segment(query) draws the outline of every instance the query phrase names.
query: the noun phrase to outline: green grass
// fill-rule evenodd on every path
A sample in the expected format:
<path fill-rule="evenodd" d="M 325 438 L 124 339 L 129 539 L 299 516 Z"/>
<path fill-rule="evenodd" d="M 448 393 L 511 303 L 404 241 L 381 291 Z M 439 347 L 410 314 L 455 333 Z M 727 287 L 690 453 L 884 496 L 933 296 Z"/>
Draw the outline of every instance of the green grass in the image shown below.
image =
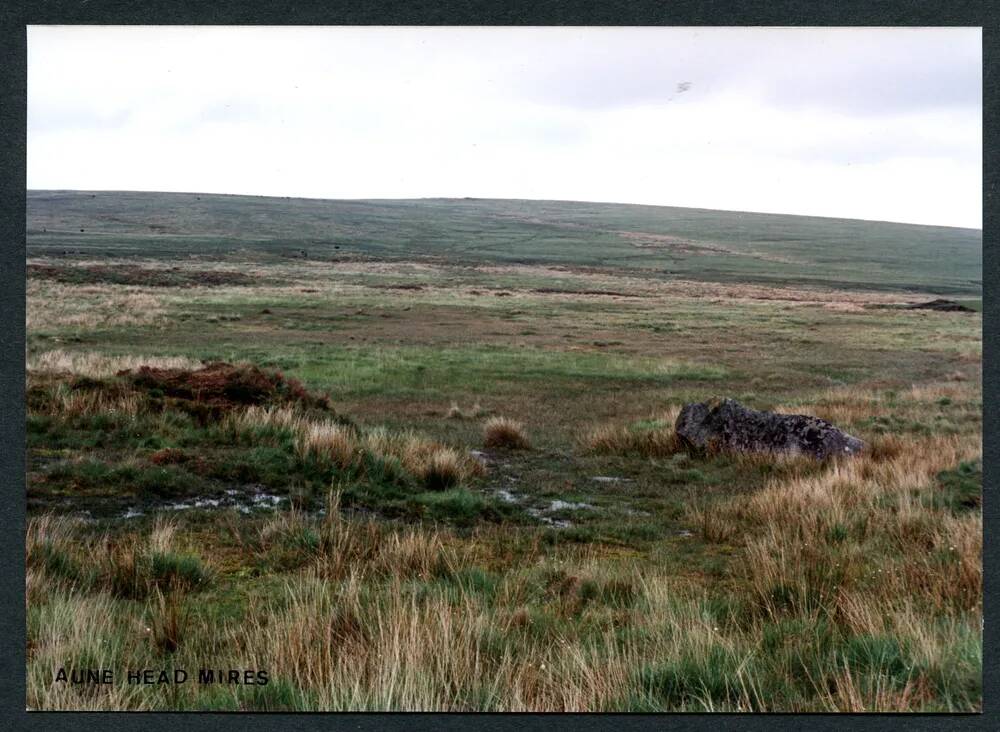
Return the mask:
<path fill-rule="evenodd" d="M 714 281 L 789 283 L 923 290 L 939 293 L 978 295 L 981 290 L 981 231 L 849 220 L 633 205 L 544 201 L 425 199 L 419 200 L 339 201 L 190 194 L 117 192 L 28 191 L 28 249 L 29 255 L 73 253 L 124 256 L 184 257 L 193 254 L 229 257 L 244 249 L 278 257 L 300 257 L 303 249 L 310 258 L 365 256 L 385 257 L 442 256 L 453 262 L 501 262 L 599 266 Z M 615 232 L 623 231 L 674 237 L 684 242 L 684 247 L 639 246 Z M 153 232 L 147 222 L 152 213 L 170 223 Z"/>
<path fill-rule="evenodd" d="M 937 484 L 938 490 L 933 494 L 932 504 L 939 507 L 945 507 L 955 513 L 969 512 L 982 506 L 982 468 L 981 461 L 968 461 L 962 463 L 952 470 L 943 471 L 937 475 Z"/>

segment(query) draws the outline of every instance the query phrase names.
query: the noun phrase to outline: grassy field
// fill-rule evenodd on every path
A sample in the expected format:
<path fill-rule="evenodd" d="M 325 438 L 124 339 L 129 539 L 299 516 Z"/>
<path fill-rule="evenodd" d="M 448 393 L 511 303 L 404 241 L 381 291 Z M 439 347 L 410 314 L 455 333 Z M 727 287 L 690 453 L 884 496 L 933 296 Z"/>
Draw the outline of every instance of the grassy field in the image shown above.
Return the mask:
<path fill-rule="evenodd" d="M 329 202 L 187 194 L 28 193 L 28 702 L 33 709 L 697 711 L 970 711 L 982 708 L 981 314 L 903 309 L 897 306 L 945 294 L 975 304 L 979 296 L 981 236 L 978 231 L 663 208 L 511 201 Z M 682 403 L 726 395 L 758 408 L 820 415 L 867 441 L 864 456 L 841 464 L 729 455 L 688 455 L 673 436 L 673 420 Z M 125 673 L 138 669 L 186 669 L 193 678 L 182 684 L 129 685 Z M 197 683 L 202 669 L 266 671 L 269 683 Z M 54 681 L 58 669 L 115 669 L 112 685 L 76 685 Z"/>

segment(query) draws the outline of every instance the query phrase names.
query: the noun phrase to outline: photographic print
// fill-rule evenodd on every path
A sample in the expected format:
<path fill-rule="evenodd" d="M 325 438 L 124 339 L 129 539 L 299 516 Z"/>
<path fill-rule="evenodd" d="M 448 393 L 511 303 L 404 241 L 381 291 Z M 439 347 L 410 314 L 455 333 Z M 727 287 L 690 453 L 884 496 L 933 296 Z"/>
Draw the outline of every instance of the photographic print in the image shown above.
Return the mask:
<path fill-rule="evenodd" d="M 977 712 L 982 710 L 982 56 L 980 28 L 173 26 L 28 26 L 26 393 L 26 707 L 30 710 L 297 712 Z"/>

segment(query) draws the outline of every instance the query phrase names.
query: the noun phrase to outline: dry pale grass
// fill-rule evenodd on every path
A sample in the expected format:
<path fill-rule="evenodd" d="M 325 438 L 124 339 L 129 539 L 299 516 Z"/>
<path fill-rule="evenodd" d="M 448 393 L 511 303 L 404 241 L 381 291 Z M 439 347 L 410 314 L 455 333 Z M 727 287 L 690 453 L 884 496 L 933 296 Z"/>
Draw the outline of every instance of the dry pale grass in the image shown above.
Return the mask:
<path fill-rule="evenodd" d="M 230 425 L 237 430 L 246 430 L 264 427 L 282 429 L 297 433 L 303 431 L 307 425 L 307 421 L 303 414 L 292 405 L 273 406 L 268 407 L 253 405 L 243 410 L 237 410 L 226 415 Z"/>
<path fill-rule="evenodd" d="M 293 407 L 261 407 L 253 406 L 228 416 L 228 425 L 237 430 L 257 429 L 263 427 L 287 430 L 295 436 L 297 450 L 300 456 L 326 460 L 342 468 L 357 466 L 365 453 L 385 462 L 395 462 L 406 471 L 432 489 L 447 488 L 484 472 L 482 464 L 469 455 L 411 431 L 392 432 L 380 426 L 363 432 L 334 421 L 316 421 L 307 417 Z"/>
<path fill-rule="evenodd" d="M 724 656 L 733 673 L 728 679 L 733 699 L 721 707 L 707 697 L 689 699 L 684 708 L 744 711 L 768 708 L 769 700 L 760 691 L 750 662 L 758 651 L 760 628 L 743 633 L 727 632 L 701 610 L 707 598 L 646 566 L 596 567 L 584 561 L 568 568 L 551 562 L 507 576 L 500 591 L 503 602 L 493 607 L 472 591 L 462 591 L 456 596 L 413 592 L 399 572 L 388 577 L 377 602 L 371 600 L 363 575 L 355 572 L 336 582 L 311 569 L 289 581 L 280 600 L 253 608 L 245 624 L 232 628 L 233 645 L 246 649 L 246 664 L 266 663 L 298 688 L 314 690 L 320 710 L 457 711 L 482 710 L 584 712 L 610 709 L 634 690 L 637 670 L 652 664 L 670 664 L 686 659 Z M 556 598 L 557 608 L 576 596 L 582 583 L 625 577 L 637 592 L 637 610 L 619 610 L 617 622 L 670 630 L 616 639 L 613 626 L 589 642 L 554 630 L 554 635 L 532 631 L 533 614 L 510 600 L 522 596 L 517 587 L 529 580 L 529 570 L 563 578 L 554 590 L 566 598 Z M 499 649 L 491 639 L 500 631 L 509 635 L 509 645 Z M 417 540 L 417 556 L 423 557 L 428 543 Z M 576 606 L 572 613 L 591 613 Z"/>
<path fill-rule="evenodd" d="M 530 449 L 530 442 L 524 427 L 522 423 L 507 417 L 497 416 L 489 419 L 485 422 L 483 429 L 484 446 L 492 448 L 525 449 Z"/>
<path fill-rule="evenodd" d="M 317 538 L 315 562 L 311 566 L 326 579 L 363 578 L 393 576 L 401 579 L 414 578 L 429 579 L 443 574 L 450 568 L 457 566 L 459 554 L 449 546 L 452 536 L 443 529 L 425 530 L 414 528 L 391 531 L 375 521 L 347 521 L 341 516 L 339 492 L 330 492 L 323 517 L 318 521 L 303 512 L 294 510 L 279 512 L 269 518 L 259 527 L 256 546 L 263 551 L 294 538 L 312 534 Z"/>
<path fill-rule="evenodd" d="M 823 695 L 829 711 L 851 713 L 871 712 L 886 713 L 911 711 L 919 700 L 926 700 L 927 692 L 916 679 L 909 679 L 902 689 L 897 689 L 891 680 L 886 676 L 875 678 L 874 686 L 869 682 L 860 680 L 857 673 L 852 673 L 850 668 L 846 666 L 835 678 Z"/>
<path fill-rule="evenodd" d="M 28 652 L 28 690 L 26 703 L 29 709 L 66 710 L 150 709 L 155 702 L 142 686 L 121 684 L 83 686 L 91 693 L 81 693 L 80 688 L 67 683 L 52 683 L 59 668 L 80 668 L 74 661 L 83 661 L 90 669 L 124 669 L 124 664 L 145 641 L 138 629 L 129 633 L 122 630 L 136 625 L 131 614 L 108 595 L 91 595 L 70 590 L 51 594 L 44 603 L 33 603 L 29 609 L 29 632 L 32 639 Z"/>
<path fill-rule="evenodd" d="M 818 632 L 824 610 L 816 606 L 790 617 L 784 607 L 731 622 L 711 611 L 713 597 L 695 581 L 636 558 L 609 561 L 595 549 L 546 551 L 530 555 L 497 578 L 493 599 L 461 578 L 483 560 L 484 542 L 504 542 L 500 533 L 461 538 L 449 531 L 344 519 L 334 493 L 321 520 L 293 511 L 274 515 L 263 524 L 255 550 L 262 551 L 309 531 L 319 537 L 309 564 L 286 578 L 278 593 L 251 594 L 245 615 L 235 622 L 193 624 L 180 600 L 172 607 L 158 595 L 149 600 L 145 633 L 122 603 L 53 590 L 37 610 L 32 632 L 45 635 L 29 657 L 31 700 L 39 708 L 117 709 L 175 705 L 178 699 L 116 688 L 93 699 L 49 684 L 54 663 L 82 650 L 95 633 L 109 665 L 141 657 L 140 647 L 171 653 L 178 665 L 196 661 L 208 649 L 234 668 L 264 668 L 300 695 L 299 703 L 317 710 L 443 711 L 605 711 L 636 697 L 639 673 L 662 669 L 668 682 L 684 686 L 659 702 L 673 709 L 711 711 L 809 710 L 848 711 L 913 711 L 932 700 L 924 671 L 913 671 L 903 684 L 848 664 L 842 655 L 804 659 L 761 651 L 772 621 L 792 617 L 807 633 Z M 968 621 L 948 613 L 929 614 L 912 592 L 887 603 L 887 593 L 840 587 L 826 602 L 845 632 L 886 635 L 907 645 L 917 669 L 935 669 L 954 662 L 954 649 L 969 633 Z M 782 571 L 798 562 L 807 583 L 816 581 L 807 568 L 815 554 L 799 559 L 802 547 L 783 540 L 801 532 L 803 508 L 785 505 L 795 530 L 772 526 L 782 552 L 766 571 L 777 569 L 776 580 L 788 581 Z M 813 696 L 783 707 L 769 693 L 776 677 L 794 677 L 815 687 Z M 975 554 L 975 525 L 941 526 L 940 530 L 963 553 Z M 584 602 L 586 587 L 615 587 L 626 600 L 616 607 Z M 64 536 L 63 524 L 51 519 L 31 526 L 34 537 Z M 176 543 L 171 524 L 159 524 L 156 542 Z M 767 515 L 773 508 L 765 501 L 749 510 Z M 191 703 L 197 692 L 193 687 L 178 691 Z M 764 552 L 749 556 L 750 563 L 768 560 Z M 801 679 L 803 668 L 818 677 Z M 862 555 L 848 555 L 864 567 Z M 549 599 L 538 606 L 539 592 Z"/>
<path fill-rule="evenodd" d="M 621 455 L 633 453 L 651 457 L 666 457 L 680 452 L 683 448 L 672 427 L 668 428 L 637 430 L 626 425 L 605 425 L 594 428 L 584 435 L 580 441 L 584 451 L 602 454 L 617 454 Z"/>
<path fill-rule="evenodd" d="M 124 415 L 133 416 L 140 413 L 146 406 L 138 393 L 125 391 L 85 390 L 75 391 L 61 385 L 53 391 L 50 407 L 54 412 L 63 416 L 98 415 Z"/>
<path fill-rule="evenodd" d="M 200 362 L 182 356 L 166 357 L 131 355 L 122 355 L 114 356 L 92 351 L 72 352 L 57 349 L 43 352 L 35 355 L 27 360 L 26 367 L 28 371 L 57 373 L 88 377 L 97 379 L 110 377 L 123 370 L 133 370 L 144 366 L 156 368 L 196 369 L 202 367 Z"/>
<path fill-rule="evenodd" d="M 417 468 L 415 474 L 424 484 L 433 489 L 444 489 L 457 485 L 468 472 L 465 465 L 466 459 L 459 452 L 452 448 L 443 447 L 437 449 L 424 461 Z M 476 464 L 482 466 L 477 460 Z"/>
<path fill-rule="evenodd" d="M 516 653 L 497 654 L 486 645 L 495 626 L 506 621 L 470 592 L 453 599 L 435 594 L 420 598 L 393 576 L 377 604 L 366 600 L 362 580 L 354 573 L 335 585 L 320 574 L 307 572 L 288 584 L 280 602 L 252 609 L 247 625 L 232 629 L 239 646 L 248 649 L 247 663 L 267 663 L 274 673 L 301 688 L 318 690 L 320 709 L 361 709 L 411 711 L 476 709 L 485 706 L 503 711 L 581 711 L 604 707 L 627 688 L 636 659 L 632 648 L 605 658 L 594 649 L 558 642 L 536 642 Z M 459 688 L 478 686 L 476 697 L 464 697 Z M 418 541 L 418 557 L 426 548 Z"/>
<path fill-rule="evenodd" d="M 436 441 L 409 431 L 399 432 L 391 432 L 383 428 L 375 428 L 363 436 L 362 443 L 367 450 L 380 457 L 398 460 L 404 469 L 421 480 L 436 488 L 445 487 L 483 473 L 484 469 L 481 463 L 465 453 L 443 445 Z"/>
<path fill-rule="evenodd" d="M 981 515 L 975 514 L 956 516 L 932 507 L 935 474 L 981 455 L 981 444 L 975 436 L 919 438 L 896 437 L 875 444 L 884 446 L 852 460 L 833 463 L 822 472 L 779 479 L 753 494 L 735 497 L 711 510 L 693 510 L 690 517 L 702 527 L 703 536 L 710 541 L 728 541 L 739 535 L 745 537 L 747 582 L 760 605 L 775 615 L 790 601 L 798 612 L 809 613 L 818 606 L 837 605 L 863 587 L 869 602 L 892 607 L 901 598 L 917 599 L 928 607 L 974 611 L 981 603 Z"/>
<path fill-rule="evenodd" d="M 161 517 L 159 517 L 155 522 L 149 534 L 148 543 L 149 549 L 154 552 L 165 553 L 171 551 L 174 547 L 175 536 L 177 532 L 177 525 L 175 521 Z"/>
<path fill-rule="evenodd" d="M 917 418 L 924 416 L 929 405 L 942 399 L 949 399 L 956 402 L 975 402 L 981 398 L 980 385 L 961 372 L 947 375 L 944 380 L 915 384 L 896 393 L 881 389 L 857 387 L 840 387 L 819 392 L 790 403 L 776 406 L 773 411 L 789 414 L 810 414 L 840 425 L 855 423 L 890 412 L 902 416 Z"/>
<path fill-rule="evenodd" d="M 167 298 L 140 287 L 112 285 L 75 285 L 29 280 L 27 284 L 26 317 L 26 327 L 29 332 L 40 332 L 66 330 L 80 332 L 102 328 L 151 325 L 160 321 L 165 317 L 167 309 Z"/>
<path fill-rule="evenodd" d="M 316 457 L 327 460 L 338 467 L 345 468 L 351 466 L 360 456 L 358 442 L 354 431 L 345 425 L 330 421 L 323 422 L 306 422 L 298 435 L 296 445 L 297 451 L 303 458 Z"/>
<path fill-rule="evenodd" d="M 587 452 L 602 454 L 617 454 L 621 455 L 633 453 L 651 457 L 666 457 L 682 451 L 683 447 L 674 430 L 674 425 L 681 409 L 680 405 L 673 405 L 664 412 L 647 420 L 650 426 L 622 424 L 608 424 L 595 427 L 584 433 L 578 440 L 580 447 Z"/>
<path fill-rule="evenodd" d="M 380 543 L 377 556 L 371 562 L 375 571 L 384 575 L 394 575 L 401 578 L 416 578 L 427 580 L 437 576 L 442 576 L 459 565 L 458 553 L 446 543 L 449 539 L 448 534 L 439 530 L 430 532 L 417 529 L 409 529 L 401 531 L 394 531 Z"/>
<path fill-rule="evenodd" d="M 28 521 L 25 537 L 26 555 L 29 565 L 44 546 L 57 546 L 67 544 L 72 541 L 77 527 L 81 524 L 81 519 L 77 517 L 49 514 L 45 514 Z"/>

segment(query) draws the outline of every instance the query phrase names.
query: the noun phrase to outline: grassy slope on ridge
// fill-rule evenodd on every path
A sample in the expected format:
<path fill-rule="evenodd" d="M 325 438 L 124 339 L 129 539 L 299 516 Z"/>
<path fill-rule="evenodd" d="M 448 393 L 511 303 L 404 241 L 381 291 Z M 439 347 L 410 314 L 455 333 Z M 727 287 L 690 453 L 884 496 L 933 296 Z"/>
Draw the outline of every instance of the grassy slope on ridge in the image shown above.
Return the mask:
<path fill-rule="evenodd" d="M 64 250 L 105 255 L 173 257 L 197 254 L 221 256 L 244 252 L 288 256 L 305 249 L 311 258 L 379 257 L 386 258 L 438 257 L 453 263 L 531 263 L 622 268 L 652 275 L 712 281 L 809 284 L 857 289 L 910 290 L 977 296 L 981 291 L 981 230 L 838 219 L 603 203 L 479 199 L 325 200 L 179 193 L 28 191 L 28 251 L 31 256 L 61 254 Z"/>

